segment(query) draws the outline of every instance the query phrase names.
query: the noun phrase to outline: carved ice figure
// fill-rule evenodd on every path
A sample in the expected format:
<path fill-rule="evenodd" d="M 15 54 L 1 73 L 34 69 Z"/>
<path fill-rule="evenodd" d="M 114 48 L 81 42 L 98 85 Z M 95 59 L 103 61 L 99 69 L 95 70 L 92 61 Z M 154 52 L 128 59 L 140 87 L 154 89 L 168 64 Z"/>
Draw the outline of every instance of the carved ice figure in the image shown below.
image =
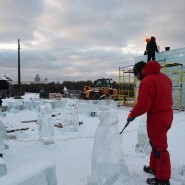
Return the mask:
<path fill-rule="evenodd" d="M 38 121 L 38 129 L 39 139 L 45 144 L 53 144 L 54 142 L 54 125 L 53 121 L 51 117 L 52 107 L 50 104 L 42 104 L 44 105 L 40 105 L 39 109 L 37 110 L 39 110 Z"/>
<path fill-rule="evenodd" d="M 135 147 L 135 150 L 139 152 L 146 153 L 148 155 L 150 153 L 151 149 L 149 142 L 149 141 L 146 129 L 146 123 L 147 125 L 146 120 L 147 119 L 146 115 L 144 115 L 141 120 L 139 124 L 138 135 L 137 137 L 138 141 L 138 142 Z"/>
<path fill-rule="evenodd" d="M 116 113 L 114 112 L 104 111 L 106 112 L 100 112 L 99 114 L 99 118 L 100 122 L 95 133 L 93 150 L 92 153 L 92 163 L 91 174 L 88 178 L 88 185 L 133 185 L 133 183 L 130 177 L 127 165 L 126 165 L 124 160 L 122 151 L 120 147 L 120 146 L 122 142 L 122 135 L 119 134 L 118 125 L 118 119 Z"/>
<path fill-rule="evenodd" d="M 3 122 L 1 120 L 0 123 L 0 153 L 1 155 L 2 151 L 5 147 L 5 143 L 4 142 L 6 139 L 6 128 Z"/>
<path fill-rule="evenodd" d="M 69 99 L 66 106 L 64 114 L 62 115 L 63 119 L 62 117 L 62 123 L 64 127 L 65 128 L 69 129 L 73 131 L 77 131 L 78 129 L 79 122 L 78 111 L 78 104 L 77 100 L 71 100 Z"/>

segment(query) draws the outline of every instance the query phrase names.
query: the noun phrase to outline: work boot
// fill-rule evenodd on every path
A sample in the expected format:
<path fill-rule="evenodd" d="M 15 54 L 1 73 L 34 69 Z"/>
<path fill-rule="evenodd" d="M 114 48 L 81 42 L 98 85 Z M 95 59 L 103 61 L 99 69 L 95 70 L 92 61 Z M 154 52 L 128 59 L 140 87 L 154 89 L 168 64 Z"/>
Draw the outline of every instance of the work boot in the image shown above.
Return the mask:
<path fill-rule="evenodd" d="M 146 164 L 143 168 L 143 172 L 144 170 L 147 174 L 148 173 L 155 175 L 156 172 L 149 167 L 151 166 L 146 166 Z"/>
<path fill-rule="evenodd" d="M 169 180 L 159 180 L 155 178 L 147 178 L 147 181 L 146 182 L 151 185 L 170 185 L 170 184 Z"/>

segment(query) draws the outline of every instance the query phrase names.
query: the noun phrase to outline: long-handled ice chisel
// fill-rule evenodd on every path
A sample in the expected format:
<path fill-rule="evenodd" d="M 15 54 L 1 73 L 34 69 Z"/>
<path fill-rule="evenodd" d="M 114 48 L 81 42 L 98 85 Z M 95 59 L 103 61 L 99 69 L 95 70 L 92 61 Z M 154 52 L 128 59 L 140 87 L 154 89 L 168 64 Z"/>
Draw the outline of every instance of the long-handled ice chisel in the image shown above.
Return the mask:
<path fill-rule="evenodd" d="M 127 126 L 129 125 L 130 121 L 127 121 L 127 122 L 124 127 L 121 131 L 120 134 L 122 134 L 122 133 Z"/>

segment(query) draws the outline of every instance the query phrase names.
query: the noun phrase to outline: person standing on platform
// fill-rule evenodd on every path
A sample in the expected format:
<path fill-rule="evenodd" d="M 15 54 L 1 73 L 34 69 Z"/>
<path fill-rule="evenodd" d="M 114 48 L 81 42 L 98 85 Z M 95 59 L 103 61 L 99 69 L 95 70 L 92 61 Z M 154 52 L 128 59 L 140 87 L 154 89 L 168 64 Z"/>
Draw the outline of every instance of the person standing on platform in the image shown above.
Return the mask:
<path fill-rule="evenodd" d="M 151 61 L 151 60 L 155 61 L 155 52 L 159 53 L 158 52 L 158 50 L 156 42 L 156 38 L 152 36 L 149 42 L 147 44 L 145 53 L 146 52 L 148 56 L 147 59 L 147 61 Z"/>

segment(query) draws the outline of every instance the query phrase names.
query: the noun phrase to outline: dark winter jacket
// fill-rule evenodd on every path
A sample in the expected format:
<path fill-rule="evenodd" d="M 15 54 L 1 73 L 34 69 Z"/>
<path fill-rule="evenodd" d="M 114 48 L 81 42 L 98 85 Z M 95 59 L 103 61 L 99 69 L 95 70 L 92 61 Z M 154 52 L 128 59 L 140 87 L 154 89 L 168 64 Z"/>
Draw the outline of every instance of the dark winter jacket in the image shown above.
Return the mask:
<path fill-rule="evenodd" d="M 139 91 L 137 103 L 133 109 L 131 113 L 131 117 L 137 117 L 147 112 L 149 118 L 150 118 L 162 112 L 169 111 L 167 110 L 172 110 L 172 103 L 173 105 L 172 98 L 172 83 L 168 76 L 160 72 L 161 67 L 159 63 L 155 61 L 151 61 L 147 62 L 143 69 L 143 78 L 141 82 L 139 87 Z"/>
<path fill-rule="evenodd" d="M 147 53 L 154 54 L 152 53 L 158 52 L 158 50 L 157 45 L 155 41 L 155 37 L 151 37 L 150 43 L 149 41 L 146 47 L 146 49 Z"/>

